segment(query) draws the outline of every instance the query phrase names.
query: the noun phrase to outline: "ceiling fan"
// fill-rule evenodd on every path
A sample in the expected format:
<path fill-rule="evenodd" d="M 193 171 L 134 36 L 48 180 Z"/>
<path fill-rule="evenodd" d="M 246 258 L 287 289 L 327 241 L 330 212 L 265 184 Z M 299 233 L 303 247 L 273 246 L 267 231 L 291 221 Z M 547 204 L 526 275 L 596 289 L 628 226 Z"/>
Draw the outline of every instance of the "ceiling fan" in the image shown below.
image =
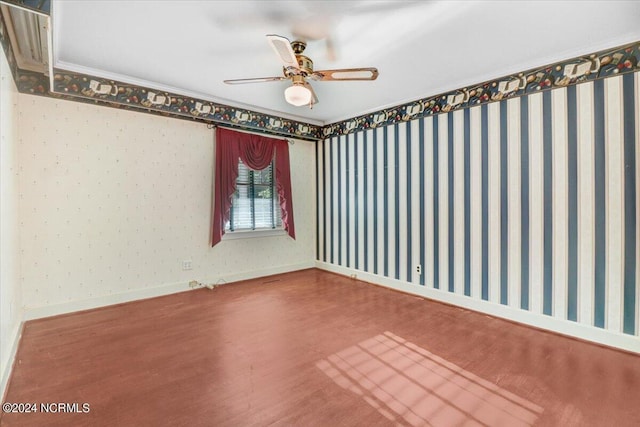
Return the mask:
<path fill-rule="evenodd" d="M 372 67 L 362 68 L 338 69 L 313 71 L 313 60 L 303 54 L 306 47 L 306 42 L 298 40 L 291 42 L 285 37 L 277 35 L 267 35 L 268 41 L 279 58 L 283 65 L 283 76 L 256 78 L 224 80 L 226 84 L 240 84 L 292 80 L 292 85 L 285 89 L 284 95 L 287 102 L 295 106 L 301 106 L 308 105 L 312 108 L 314 104 L 318 103 L 318 99 L 307 79 L 318 81 L 358 81 L 375 80 L 378 76 L 378 70 Z"/>

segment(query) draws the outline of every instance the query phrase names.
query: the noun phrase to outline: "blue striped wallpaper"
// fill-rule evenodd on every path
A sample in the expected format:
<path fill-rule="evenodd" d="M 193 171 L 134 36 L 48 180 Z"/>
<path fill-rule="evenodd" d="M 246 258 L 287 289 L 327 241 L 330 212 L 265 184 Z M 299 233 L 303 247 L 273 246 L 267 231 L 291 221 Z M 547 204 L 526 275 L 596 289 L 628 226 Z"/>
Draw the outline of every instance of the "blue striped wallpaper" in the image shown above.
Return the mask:
<path fill-rule="evenodd" d="M 639 284 L 638 187 L 640 72 L 537 93 L 320 141 L 317 146 L 317 257 L 319 261 L 471 298 L 630 335 L 640 334 Z"/>

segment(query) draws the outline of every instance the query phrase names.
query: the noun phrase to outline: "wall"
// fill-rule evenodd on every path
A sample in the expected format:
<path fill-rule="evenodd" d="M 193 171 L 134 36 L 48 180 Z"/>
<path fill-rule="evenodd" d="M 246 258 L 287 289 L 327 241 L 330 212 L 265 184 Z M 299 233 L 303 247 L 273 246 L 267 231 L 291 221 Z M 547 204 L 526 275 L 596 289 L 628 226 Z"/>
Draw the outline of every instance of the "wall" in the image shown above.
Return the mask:
<path fill-rule="evenodd" d="M 21 233 L 23 296 L 27 319 L 188 289 L 187 282 L 193 279 L 207 283 L 236 280 L 313 266 L 315 195 L 313 191 L 314 145 L 297 141 L 290 149 L 297 241 L 283 236 L 225 241 L 213 248 L 209 247 L 213 152 L 213 132 L 203 124 L 84 104 L 20 94 Z M 193 270 L 182 271 L 182 260 L 192 260 Z"/>
<path fill-rule="evenodd" d="M 18 205 L 18 93 L 3 51 L 0 61 L 0 397 L 4 396 L 4 391 L 16 349 L 21 326 L 22 310 L 21 292 L 19 284 L 20 278 L 19 264 Z"/>
<path fill-rule="evenodd" d="M 338 137 L 317 144 L 318 195 L 317 266 L 359 278 L 564 333 L 640 352 L 639 268 L 638 185 L 640 72 L 524 96 Z"/>

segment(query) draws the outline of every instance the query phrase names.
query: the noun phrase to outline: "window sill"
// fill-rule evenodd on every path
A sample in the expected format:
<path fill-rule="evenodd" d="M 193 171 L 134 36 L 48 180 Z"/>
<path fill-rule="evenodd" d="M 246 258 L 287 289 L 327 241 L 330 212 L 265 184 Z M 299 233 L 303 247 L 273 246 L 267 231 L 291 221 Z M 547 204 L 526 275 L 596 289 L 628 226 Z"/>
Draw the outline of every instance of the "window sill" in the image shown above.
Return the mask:
<path fill-rule="evenodd" d="M 281 228 L 276 229 L 251 230 L 231 231 L 226 231 L 224 235 L 222 236 L 222 240 L 231 240 L 251 238 L 271 237 L 276 236 L 281 236 L 286 235 L 286 231 Z"/>

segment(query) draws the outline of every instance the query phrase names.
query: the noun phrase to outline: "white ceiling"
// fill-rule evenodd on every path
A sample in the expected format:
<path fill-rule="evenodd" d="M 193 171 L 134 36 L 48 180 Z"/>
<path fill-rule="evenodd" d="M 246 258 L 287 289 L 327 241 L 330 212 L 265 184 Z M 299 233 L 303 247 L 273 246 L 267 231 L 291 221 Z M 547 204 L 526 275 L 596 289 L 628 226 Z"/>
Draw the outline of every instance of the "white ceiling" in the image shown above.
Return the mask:
<path fill-rule="evenodd" d="M 52 11 L 55 67 L 151 87 L 320 124 L 329 123 L 554 62 L 640 40 L 640 1 L 555 1 L 493 0 L 461 1 L 434 0 L 428 1 L 145 1 L 55 0 Z M 287 81 L 234 86 L 223 84 L 223 79 L 280 76 L 283 68 L 265 38 L 265 34 L 278 34 L 293 39 L 295 30 L 315 39 L 329 35 L 336 47 L 336 61 L 329 61 L 325 40 L 310 40 L 305 53 L 313 59 L 315 69 L 347 68 L 376 66 L 381 74 L 374 82 L 311 82 L 321 102 L 312 108 L 294 107 L 284 102 L 283 91 L 289 85 Z"/>

